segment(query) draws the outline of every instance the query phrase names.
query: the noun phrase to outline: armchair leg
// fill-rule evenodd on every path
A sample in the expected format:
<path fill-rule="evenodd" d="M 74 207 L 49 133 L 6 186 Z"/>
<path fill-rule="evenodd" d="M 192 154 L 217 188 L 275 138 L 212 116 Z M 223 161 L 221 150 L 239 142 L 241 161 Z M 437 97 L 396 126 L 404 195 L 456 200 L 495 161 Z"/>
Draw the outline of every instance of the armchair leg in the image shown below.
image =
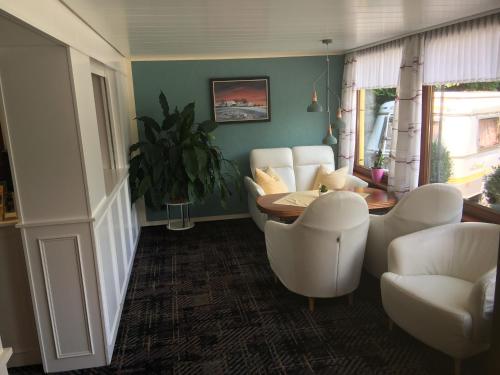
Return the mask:
<path fill-rule="evenodd" d="M 460 375 L 461 373 L 461 360 L 455 358 L 454 361 L 454 375 Z"/>
<path fill-rule="evenodd" d="M 274 275 L 274 283 L 277 284 L 278 283 L 278 279 L 276 275 Z"/>
<path fill-rule="evenodd" d="M 349 306 L 352 306 L 354 302 L 354 294 L 352 293 L 351 292 L 348 296 L 348 302 Z"/>
<path fill-rule="evenodd" d="M 314 312 L 315 302 L 314 298 L 313 297 L 309 297 L 308 300 L 309 304 L 309 308 L 310 312 Z"/>

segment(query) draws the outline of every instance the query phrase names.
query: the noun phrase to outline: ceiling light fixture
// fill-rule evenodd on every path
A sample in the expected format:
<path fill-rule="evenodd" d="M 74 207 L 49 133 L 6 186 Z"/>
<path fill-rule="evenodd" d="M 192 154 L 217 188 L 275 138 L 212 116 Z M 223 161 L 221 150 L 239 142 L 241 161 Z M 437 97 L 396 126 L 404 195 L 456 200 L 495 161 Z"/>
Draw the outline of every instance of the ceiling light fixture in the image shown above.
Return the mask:
<path fill-rule="evenodd" d="M 342 128 L 346 125 L 342 119 L 341 103 L 339 95 L 334 92 L 330 89 L 330 63 L 328 51 L 328 45 L 332 43 L 332 39 L 324 39 L 321 41 L 326 47 L 326 62 L 327 68 L 313 81 L 313 89 L 312 102 L 307 108 L 307 112 L 323 112 L 323 106 L 318 101 L 318 97 L 316 89 L 316 84 L 322 77 L 326 75 L 326 111 L 328 114 L 328 126 L 327 133 L 323 141 L 323 143 L 331 146 L 337 144 L 337 139 L 333 135 L 333 129 L 336 125 L 338 129 Z M 330 101 L 330 93 L 338 98 L 338 106 L 334 123 L 331 122 Z"/>

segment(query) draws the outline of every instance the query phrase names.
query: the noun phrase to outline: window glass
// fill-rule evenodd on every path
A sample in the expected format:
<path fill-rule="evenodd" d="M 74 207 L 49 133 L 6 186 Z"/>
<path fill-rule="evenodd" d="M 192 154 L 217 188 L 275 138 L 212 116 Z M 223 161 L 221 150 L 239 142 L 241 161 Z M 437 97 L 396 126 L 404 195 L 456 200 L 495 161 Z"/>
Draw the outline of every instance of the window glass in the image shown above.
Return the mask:
<path fill-rule="evenodd" d="M 379 88 L 377 89 L 365 89 L 359 91 L 358 124 L 358 157 L 357 164 L 368 168 L 372 167 L 374 156 L 377 151 L 381 150 L 386 159 L 383 168 L 388 169 L 388 158 L 391 146 L 392 128 L 394 109 L 396 94 L 396 88 Z"/>
<path fill-rule="evenodd" d="M 98 129 L 102 160 L 104 169 L 107 170 L 116 169 L 113 137 L 111 126 L 109 103 L 106 87 L 106 82 L 104 77 L 92 73 L 92 81 L 93 87 Z"/>
<path fill-rule="evenodd" d="M 464 198 L 480 204 L 500 211 L 500 138 L 500 82 L 476 82 L 472 83 L 438 85 L 434 87 L 432 103 L 433 107 L 432 114 L 430 169 L 430 182 L 446 182 L 454 185 L 460 190 Z"/>

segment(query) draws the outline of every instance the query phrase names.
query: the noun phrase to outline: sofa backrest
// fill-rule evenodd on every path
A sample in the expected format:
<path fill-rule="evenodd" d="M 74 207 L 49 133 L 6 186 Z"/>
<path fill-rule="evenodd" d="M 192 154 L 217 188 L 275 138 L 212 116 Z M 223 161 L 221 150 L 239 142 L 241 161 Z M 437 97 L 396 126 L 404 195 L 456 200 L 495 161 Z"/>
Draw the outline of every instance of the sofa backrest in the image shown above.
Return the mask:
<path fill-rule="evenodd" d="M 250 167 L 253 178 L 255 179 L 255 168 L 263 169 L 271 166 L 280 176 L 288 187 L 289 191 L 296 191 L 295 174 L 294 174 L 292 150 L 289 148 L 270 148 L 266 149 L 253 149 L 250 153 Z"/>
<path fill-rule="evenodd" d="M 304 191 L 318 188 L 313 186 L 316 175 L 318 170 L 321 165 L 324 165 L 328 170 L 333 171 L 335 168 L 334 154 L 331 146 L 322 145 L 318 146 L 297 146 L 292 148 L 295 177 L 295 183 L 297 191 Z"/>

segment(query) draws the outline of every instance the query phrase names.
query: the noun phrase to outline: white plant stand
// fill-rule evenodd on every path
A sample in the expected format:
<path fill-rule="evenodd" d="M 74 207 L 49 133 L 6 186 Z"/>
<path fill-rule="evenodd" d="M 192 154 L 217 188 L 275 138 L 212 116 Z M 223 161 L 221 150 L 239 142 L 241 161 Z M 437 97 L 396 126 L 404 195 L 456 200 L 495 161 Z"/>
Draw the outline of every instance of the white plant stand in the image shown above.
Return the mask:
<path fill-rule="evenodd" d="M 189 207 L 190 209 L 191 202 L 183 202 L 179 203 L 166 203 L 167 217 L 167 229 L 172 230 L 185 230 L 190 229 L 194 227 L 194 222 L 191 220 Z M 176 212 L 180 214 L 180 218 L 175 218 Z"/>

